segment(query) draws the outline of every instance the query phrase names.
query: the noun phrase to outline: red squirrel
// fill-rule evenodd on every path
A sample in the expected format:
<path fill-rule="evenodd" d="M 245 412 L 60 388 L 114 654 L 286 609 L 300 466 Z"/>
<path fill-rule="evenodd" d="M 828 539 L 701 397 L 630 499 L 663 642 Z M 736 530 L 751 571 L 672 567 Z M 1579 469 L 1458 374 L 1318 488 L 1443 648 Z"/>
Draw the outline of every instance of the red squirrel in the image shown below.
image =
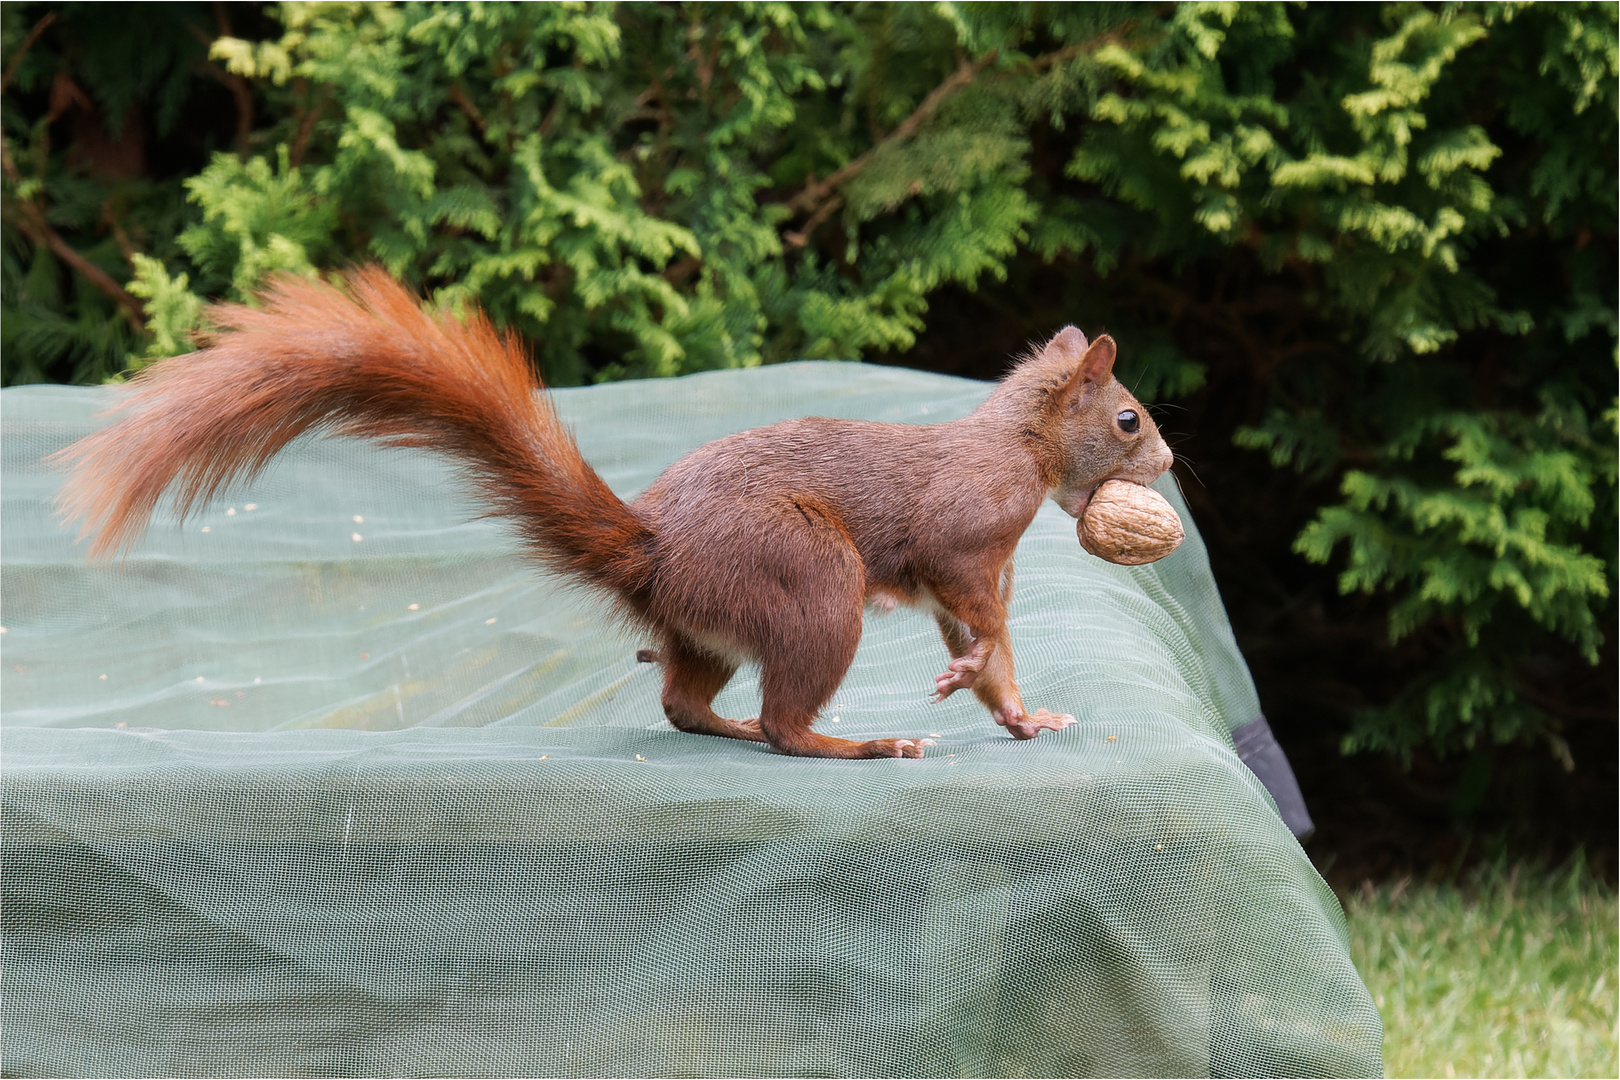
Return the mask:
<path fill-rule="evenodd" d="M 255 474 L 292 439 L 312 429 L 436 451 L 454 460 L 496 516 L 510 518 L 538 562 L 604 592 L 656 639 L 666 718 L 682 731 L 764 742 L 783 754 L 836 758 L 921 757 L 929 740 L 896 738 L 849 741 L 812 730 L 855 657 L 866 603 L 907 603 L 935 617 L 952 660 L 936 681 L 934 701 L 967 688 L 1016 739 L 1069 726 L 1074 717 L 1024 708 L 1015 679 L 1007 617 L 1015 546 L 1048 496 L 1078 519 L 1097 485 L 1110 478 L 1148 484 L 1169 468 L 1173 457 L 1145 408 L 1111 375 L 1117 346 L 1107 335 L 1091 343 L 1072 325 L 1021 361 L 972 414 L 949 423 L 922 426 L 806 417 L 747 431 L 701 446 L 667 468 L 634 503 L 623 503 L 584 460 L 519 345 L 478 313 L 463 321 L 429 310 L 381 268 L 349 274 L 344 287 L 284 276 L 269 286 L 258 308 L 222 303 L 210 309 L 216 331 L 197 352 L 163 361 L 137 377 L 120 419 L 56 455 L 72 469 L 59 505 L 93 539 L 91 557 L 108 556 L 139 538 L 166 489 L 182 518 L 234 479 Z M 745 660 L 760 664 L 762 715 L 742 720 L 719 717 L 710 704 Z"/>

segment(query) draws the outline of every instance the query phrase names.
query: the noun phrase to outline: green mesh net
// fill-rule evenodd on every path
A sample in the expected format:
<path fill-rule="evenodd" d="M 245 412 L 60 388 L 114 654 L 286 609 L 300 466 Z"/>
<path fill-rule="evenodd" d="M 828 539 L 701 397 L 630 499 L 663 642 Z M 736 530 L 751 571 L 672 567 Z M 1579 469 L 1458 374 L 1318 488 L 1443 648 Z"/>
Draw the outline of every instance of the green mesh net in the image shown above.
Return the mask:
<path fill-rule="evenodd" d="M 59 479 L 39 459 L 96 428 L 110 391 L 41 387 L 3 393 L 5 1071 L 10 1074 L 863 1075 L 867 1076 L 1366 1075 L 1380 1072 L 1381 1022 L 1348 957 L 1343 915 L 1231 739 L 1259 710 L 1196 534 L 1174 487 L 1160 482 L 1190 528 L 1180 551 L 1150 567 L 1115 567 L 1084 553 L 1062 511 L 1046 506 L 1020 545 L 1012 630 L 1025 701 L 1079 717 L 1071 729 L 1016 743 L 966 694 L 927 703 L 946 654 L 931 620 L 915 612 L 869 613 L 860 653 L 820 728 L 847 737 L 936 736 L 924 761 L 793 760 L 752 744 L 676 732 L 661 718 L 659 670 L 634 659 L 642 640 L 609 621 L 603 604 L 536 571 L 500 522 L 479 519 L 446 465 L 426 455 L 342 440 L 306 440 L 182 528 L 162 518 L 126 562 L 91 567 L 49 510 Z M 727 433 L 800 414 L 929 423 L 965 415 L 988 393 L 985 384 L 860 365 L 798 364 L 557 393 L 588 460 L 627 497 L 685 451 Z M 755 715 L 758 683 L 746 668 L 716 703 L 722 715 Z"/>

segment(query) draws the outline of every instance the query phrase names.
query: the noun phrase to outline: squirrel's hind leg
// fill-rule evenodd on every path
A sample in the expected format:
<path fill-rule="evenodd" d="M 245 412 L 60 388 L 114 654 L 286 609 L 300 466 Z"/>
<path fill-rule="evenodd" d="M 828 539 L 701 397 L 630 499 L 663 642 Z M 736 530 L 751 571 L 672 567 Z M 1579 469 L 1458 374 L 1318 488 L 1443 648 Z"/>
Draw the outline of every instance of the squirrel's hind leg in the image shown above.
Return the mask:
<path fill-rule="evenodd" d="M 712 532 L 690 541 L 703 555 L 690 557 L 660 573 L 653 618 L 676 643 L 702 640 L 724 643 L 739 657 L 756 658 L 761 666 L 762 711 L 758 722 L 764 740 L 780 753 L 798 756 L 843 758 L 922 757 L 920 740 L 886 739 L 858 742 L 818 734 L 811 728 L 852 664 L 861 635 L 866 576 L 860 555 L 835 510 L 804 496 L 750 508 L 748 529 L 728 531 L 716 524 Z M 673 666 L 668 651 L 665 706 L 672 722 L 683 729 L 712 731 L 707 704 L 731 674 L 731 667 L 707 654 Z M 689 703 L 700 696 L 704 704 L 701 712 Z"/>
<path fill-rule="evenodd" d="M 663 663 L 665 680 L 662 702 L 666 717 L 673 726 L 682 731 L 753 741 L 766 741 L 758 719 L 734 720 L 718 716 L 711 707 L 713 699 L 734 675 L 737 665 L 696 648 L 677 638 L 659 652 L 657 662 Z"/>
<path fill-rule="evenodd" d="M 762 701 L 761 722 L 768 743 L 780 753 L 796 756 L 836 758 L 921 758 L 930 740 L 896 738 L 856 741 L 820 734 L 812 729 L 819 713 L 835 693 L 855 655 L 861 632 L 861 608 L 856 602 L 846 616 L 822 625 L 796 648 L 786 646 L 768 651 L 762 661 L 761 680 Z"/>
<path fill-rule="evenodd" d="M 751 585 L 758 613 L 767 617 L 754 623 L 749 652 L 760 657 L 761 725 L 768 743 L 779 752 L 795 756 L 834 758 L 922 757 L 926 740 L 907 739 L 846 740 L 815 732 L 813 725 L 842 682 L 856 654 L 862 632 L 866 571 L 855 545 L 834 514 L 805 500 L 794 503 L 795 514 L 782 514 L 772 537 L 771 561 L 759 564 Z"/>

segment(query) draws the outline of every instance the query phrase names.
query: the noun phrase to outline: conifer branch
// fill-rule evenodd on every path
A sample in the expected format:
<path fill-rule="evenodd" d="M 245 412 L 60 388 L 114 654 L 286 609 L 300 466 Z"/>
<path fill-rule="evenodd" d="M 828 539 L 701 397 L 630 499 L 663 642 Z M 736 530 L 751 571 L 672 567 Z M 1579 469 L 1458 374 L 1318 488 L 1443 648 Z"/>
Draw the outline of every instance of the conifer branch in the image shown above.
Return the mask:
<path fill-rule="evenodd" d="M 786 205 L 795 213 L 805 212 L 819 207 L 832 191 L 863 171 L 883 148 L 896 141 L 910 137 L 939 109 L 946 99 L 973 81 L 981 71 L 996 59 L 1000 51 L 992 48 L 976 61 L 964 60 L 954 73 L 932 91 L 904 121 L 869 150 L 819 182 L 813 181 Z"/>
<path fill-rule="evenodd" d="M 117 304 L 136 330 L 142 329 L 145 321 L 144 310 L 140 302 L 121 285 L 66 242 L 49 224 L 42 209 L 30 200 L 10 200 L 17 212 L 15 222 L 21 231 L 38 246 L 44 246 Z M 5 176 L 15 182 L 21 178 L 7 148 L 0 146 Z"/>
<path fill-rule="evenodd" d="M 810 234 L 831 211 L 822 206 L 832 192 L 865 169 L 881 150 L 893 143 L 910 137 L 933 116 L 948 98 L 974 81 L 999 55 L 999 49 L 991 49 L 976 60 L 963 59 L 955 72 L 934 89 L 904 121 L 864 153 L 823 180 L 811 180 L 800 193 L 786 203 L 795 214 L 813 210 L 813 216 L 801 231 L 786 234 L 785 238 L 795 246 L 804 246 Z M 1134 20 L 1128 20 L 1117 27 L 1084 42 L 1076 43 L 1021 64 L 1016 70 L 1030 72 L 1045 70 L 1122 38 L 1134 26 Z"/>

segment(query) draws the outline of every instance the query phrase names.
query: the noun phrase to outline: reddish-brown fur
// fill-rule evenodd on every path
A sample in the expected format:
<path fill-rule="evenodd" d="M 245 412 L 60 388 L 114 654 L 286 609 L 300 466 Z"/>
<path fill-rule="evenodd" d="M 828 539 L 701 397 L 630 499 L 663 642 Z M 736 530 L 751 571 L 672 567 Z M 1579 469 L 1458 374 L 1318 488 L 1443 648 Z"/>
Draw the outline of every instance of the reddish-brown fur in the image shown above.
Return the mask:
<path fill-rule="evenodd" d="M 315 429 L 439 451 L 457 461 L 497 515 L 512 518 L 541 562 L 609 593 L 659 640 L 666 717 L 681 730 L 763 741 L 788 754 L 837 757 L 921 756 L 926 741 L 891 738 L 852 743 L 811 729 L 854 658 L 866 601 L 911 603 L 934 614 L 953 661 L 936 682 L 937 699 L 968 688 L 1016 738 L 1072 724 L 1072 717 L 1025 711 L 1015 683 L 1007 621 L 1014 546 L 1046 497 L 1078 517 L 1096 486 L 1108 478 L 1148 483 L 1169 467 L 1170 455 L 1146 411 L 1112 376 L 1115 343 L 1067 328 L 1019 366 L 974 414 L 946 425 L 898 425 L 810 418 L 744 432 L 701 447 L 668 468 L 632 506 L 621 502 L 587 464 L 536 381 L 523 351 L 477 314 L 465 322 L 427 311 L 381 269 L 350 276 L 346 291 L 300 279 L 280 278 L 263 297 L 261 309 L 219 304 L 211 314 L 221 331 L 205 350 L 163 362 L 141 376 L 120 420 L 59 454 L 73 470 L 60 503 L 102 557 L 135 541 L 170 485 L 181 515 L 206 503 L 226 482 L 255 473 L 298 434 Z M 756 720 L 717 717 L 711 702 L 745 659 L 761 664 L 762 712 Z M 1140 418 L 1134 433 L 1117 422 L 1127 408 Z"/>

